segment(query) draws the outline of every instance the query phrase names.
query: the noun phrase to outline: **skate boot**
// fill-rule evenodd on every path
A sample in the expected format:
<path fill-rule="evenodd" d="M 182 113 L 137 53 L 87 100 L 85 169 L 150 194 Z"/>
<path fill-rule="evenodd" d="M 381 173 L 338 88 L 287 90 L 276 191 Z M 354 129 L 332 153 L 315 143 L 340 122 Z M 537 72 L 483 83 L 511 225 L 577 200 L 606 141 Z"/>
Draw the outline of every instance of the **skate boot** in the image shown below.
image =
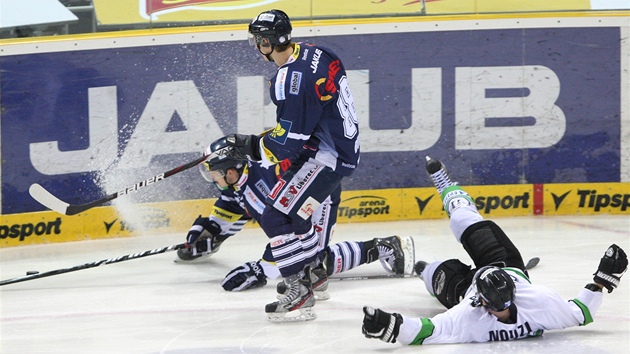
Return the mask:
<path fill-rule="evenodd" d="M 404 237 L 396 236 L 391 236 L 389 237 L 373 239 L 374 247 L 378 252 L 378 258 L 385 269 L 390 273 L 401 275 L 412 275 L 414 271 L 413 269 L 415 260 L 415 249 L 413 239 L 408 236 Z"/>
<path fill-rule="evenodd" d="M 310 279 L 314 296 L 317 301 L 322 301 L 330 299 L 330 295 L 327 291 L 328 285 L 328 276 L 326 268 L 324 267 L 324 263 L 322 263 L 311 270 L 310 275 Z M 277 284 L 276 288 L 277 292 L 277 298 L 281 299 L 282 297 L 287 295 L 288 289 L 287 285 L 283 280 Z"/>
<path fill-rule="evenodd" d="M 205 259 L 209 256 L 215 253 L 219 250 L 221 243 L 215 241 L 213 246 L 211 238 L 204 238 L 198 240 L 192 247 L 188 248 L 182 248 L 178 249 L 177 254 L 177 258 L 173 261 L 184 263 L 194 262 Z M 212 251 L 208 251 L 209 248 Z"/>
<path fill-rule="evenodd" d="M 293 322 L 313 320 L 317 317 L 313 310 L 315 302 L 310 280 L 305 274 L 311 273 L 307 266 L 305 271 L 284 279 L 287 289 L 286 293 L 277 301 L 266 305 L 265 310 L 271 322 Z"/>
<path fill-rule="evenodd" d="M 423 261 L 419 261 L 415 263 L 414 270 L 417 276 L 422 280 L 424 280 L 422 273 L 428 264 L 427 262 Z"/>
<path fill-rule="evenodd" d="M 426 156 L 426 169 L 432 180 L 442 200 L 444 209 L 449 217 L 450 217 L 452 211 L 461 207 L 470 205 L 474 206 L 475 204 L 474 200 L 455 182 L 452 182 L 445 166 L 439 161 Z"/>
<path fill-rule="evenodd" d="M 452 182 L 446 168 L 439 160 L 433 159 L 426 155 L 426 169 L 432 180 L 434 185 L 440 195 L 447 188 L 454 185 L 457 185 L 457 183 Z"/>

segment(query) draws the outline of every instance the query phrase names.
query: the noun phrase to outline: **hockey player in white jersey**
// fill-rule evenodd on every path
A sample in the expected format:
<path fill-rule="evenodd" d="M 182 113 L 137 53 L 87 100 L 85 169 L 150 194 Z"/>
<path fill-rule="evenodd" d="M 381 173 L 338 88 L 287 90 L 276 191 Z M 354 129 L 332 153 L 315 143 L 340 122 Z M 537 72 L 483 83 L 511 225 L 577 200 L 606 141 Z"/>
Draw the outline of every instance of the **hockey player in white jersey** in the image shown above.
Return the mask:
<path fill-rule="evenodd" d="M 450 218 L 450 226 L 458 242 L 462 244 L 474 262 L 476 271 L 456 259 L 428 264 L 421 261 L 416 264 L 416 271 L 428 289 L 448 310 L 431 318 L 414 318 L 396 313 L 390 313 L 367 306 L 363 308 L 364 316 L 362 330 L 366 338 L 376 338 L 386 342 L 408 345 L 505 341 L 543 335 L 543 331 L 585 325 L 591 322 L 602 301 L 604 286 L 610 294 L 618 285 L 621 277 L 627 269 L 628 262 L 626 254 L 621 248 L 613 244 L 605 252 L 594 275 L 593 281 L 580 290 L 576 297 L 567 301 L 549 288 L 531 283 L 519 252 L 500 227 L 479 214 L 471 197 L 451 180 L 443 164 L 437 160 L 427 157 L 427 169 L 442 199 L 445 210 Z"/>

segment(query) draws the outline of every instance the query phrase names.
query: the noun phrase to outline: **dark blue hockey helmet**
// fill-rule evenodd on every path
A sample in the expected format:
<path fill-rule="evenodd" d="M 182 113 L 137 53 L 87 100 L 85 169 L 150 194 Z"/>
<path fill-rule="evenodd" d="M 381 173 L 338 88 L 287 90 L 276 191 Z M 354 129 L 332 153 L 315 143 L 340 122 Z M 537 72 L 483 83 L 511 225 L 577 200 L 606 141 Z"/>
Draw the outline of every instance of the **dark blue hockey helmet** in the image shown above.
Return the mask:
<path fill-rule="evenodd" d="M 214 183 L 214 179 L 210 176 L 210 171 L 216 171 L 220 172 L 222 176 L 226 176 L 226 171 L 231 168 L 236 169 L 240 174 L 247 163 L 247 159 L 235 158 L 233 152 L 233 146 L 227 142 L 227 137 L 223 137 L 216 140 L 207 147 L 204 154 L 208 156 L 206 160 L 201 164 L 199 165 L 199 169 L 203 177 L 209 182 Z"/>
<path fill-rule="evenodd" d="M 483 306 L 495 311 L 502 311 L 508 308 L 514 302 L 515 294 L 515 285 L 513 280 L 503 269 L 493 266 L 486 266 L 479 269 L 475 274 L 473 283 L 476 288 L 476 294 L 472 299 L 472 306 Z"/>
<path fill-rule="evenodd" d="M 287 44 L 291 42 L 291 36 L 292 26 L 289 18 L 287 14 L 280 10 L 275 9 L 263 12 L 256 16 L 249 25 L 248 34 L 249 32 L 249 43 L 253 46 L 268 46 L 262 39 L 267 39 L 270 45 L 274 46 Z"/>

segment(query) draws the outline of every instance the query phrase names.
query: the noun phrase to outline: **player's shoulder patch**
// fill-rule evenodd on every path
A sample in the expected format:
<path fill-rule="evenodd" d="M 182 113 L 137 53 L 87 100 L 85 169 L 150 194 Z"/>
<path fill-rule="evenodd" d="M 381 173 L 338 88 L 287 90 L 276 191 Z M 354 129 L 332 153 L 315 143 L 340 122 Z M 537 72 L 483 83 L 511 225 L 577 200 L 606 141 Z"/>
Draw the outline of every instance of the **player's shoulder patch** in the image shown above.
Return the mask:
<path fill-rule="evenodd" d="M 268 134 L 270 139 L 282 145 L 286 143 L 292 124 L 292 122 L 286 120 L 280 119 L 278 123 L 272 132 Z"/>
<path fill-rule="evenodd" d="M 300 90 L 300 86 L 302 78 L 302 73 L 298 71 L 294 71 L 291 75 L 290 85 L 289 90 L 289 94 L 296 95 L 298 95 Z"/>
<path fill-rule="evenodd" d="M 285 88 L 285 84 L 287 80 L 288 70 L 287 66 L 279 69 L 276 76 L 275 87 L 275 95 L 276 99 L 280 101 L 286 99 Z"/>

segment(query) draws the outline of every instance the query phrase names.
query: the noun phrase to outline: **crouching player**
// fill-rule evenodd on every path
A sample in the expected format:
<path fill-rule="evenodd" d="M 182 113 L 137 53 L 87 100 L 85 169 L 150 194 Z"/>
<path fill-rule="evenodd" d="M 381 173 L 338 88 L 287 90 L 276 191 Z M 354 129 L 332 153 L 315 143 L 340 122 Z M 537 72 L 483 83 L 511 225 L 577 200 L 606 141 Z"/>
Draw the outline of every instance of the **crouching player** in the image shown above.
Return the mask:
<path fill-rule="evenodd" d="M 178 262 L 193 262 L 205 258 L 218 251 L 222 243 L 242 229 L 248 220 L 258 220 L 266 206 L 265 201 L 269 192 L 288 164 L 281 163 L 266 169 L 259 163 L 236 158 L 225 152 L 231 148 L 224 137 L 212 143 L 205 151 L 209 158 L 200 165 L 200 170 L 205 179 L 220 189 L 220 195 L 208 217 L 197 217 L 186 237 L 187 248 L 178 250 Z M 330 298 L 327 292 L 329 276 L 352 269 L 360 265 L 379 260 L 388 272 L 394 274 L 412 274 L 415 261 L 413 239 L 409 237 L 392 236 L 362 241 L 346 241 L 329 245 L 330 238 L 334 230 L 340 198 L 340 188 L 313 213 L 312 221 L 317 241 L 315 245 L 319 253 L 319 265 L 311 269 L 310 276 L 315 297 L 318 301 Z M 222 282 L 223 288 L 228 291 L 242 291 L 266 285 L 268 278 L 275 279 L 281 277 L 274 260 L 268 243 L 260 260 L 247 262 L 228 273 Z M 285 284 L 281 282 L 277 287 L 279 294 L 283 294 L 286 290 Z"/>

